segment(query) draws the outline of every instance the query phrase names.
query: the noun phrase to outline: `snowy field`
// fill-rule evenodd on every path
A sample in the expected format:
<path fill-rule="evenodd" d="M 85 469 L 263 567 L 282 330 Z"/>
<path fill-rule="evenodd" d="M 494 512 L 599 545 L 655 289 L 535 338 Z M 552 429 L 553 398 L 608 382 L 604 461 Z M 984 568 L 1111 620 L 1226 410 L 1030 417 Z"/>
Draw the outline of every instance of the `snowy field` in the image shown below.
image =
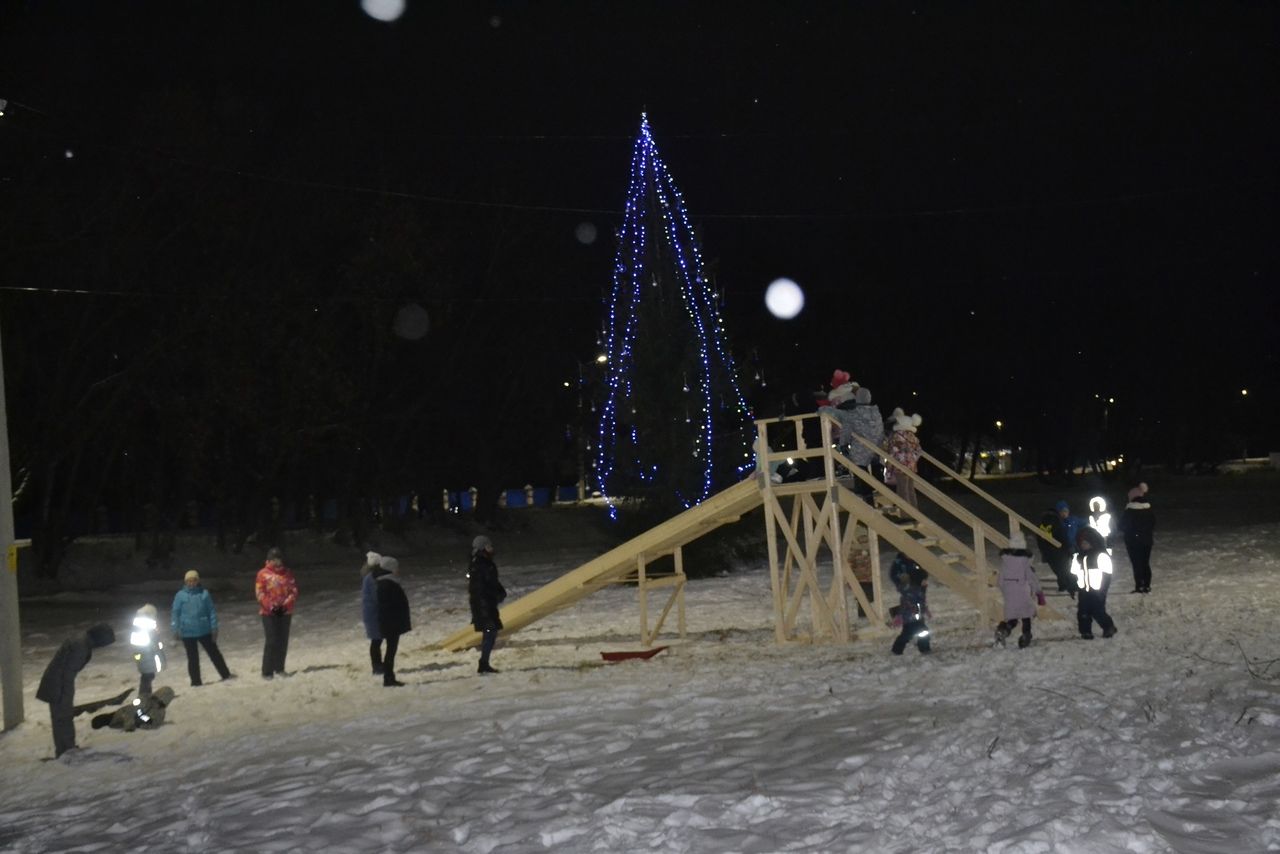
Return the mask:
<path fill-rule="evenodd" d="M 1113 640 L 1079 641 L 1071 622 L 1039 623 L 1031 649 L 993 648 L 955 597 L 933 588 L 935 654 L 892 657 L 887 636 L 844 646 L 777 646 L 773 640 L 767 567 L 763 560 L 726 576 L 689 583 L 687 637 L 650 661 L 603 665 L 600 651 L 637 648 L 635 590 L 609 589 L 514 636 L 493 655 L 499 676 L 477 677 L 475 653 L 452 654 L 428 648 L 467 620 L 461 570 L 401 557 L 416 628 L 402 643 L 399 674 L 408 687 L 386 690 L 370 672 L 358 613 L 358 561 L 343 569 L 295 566 L 302 590 L 287 664 L 295 677 L 266 683 L 258 675 L 262 631 L 247 593 L 256 565 L 208 582 L 221 609 L 220 645 L 238 679 L 222 683 L 204 659 L 205 687 L 189 688 L 181 649 L 156 681 L 178 691 L 166 725 L 156 731 L 93 730 L 78 717 L 79 750 L 53 762 L 47 708 L 33 697 L 43 667 L 61 639 L 105 617 L 122 637 L 132 612 L 146 600 L 160 606 L 162 623 L 180 580 L 23 601 L 26 724 L 0 738 L 0 850 L 18 852 L 160 851 L 763 852 L 1256 852 L 1280 850 L 1280 503 L 1271 478 L 1243 490 L 1216 478 L 1214 488 L 1180 487 L 1155 492 L 1158 520 L 1152 595 L 1135 595 L 1122 545 L 1109 605 L 1120 631 Z M 78 680 L 78 702 L 109 696 L 137 682 L 124 637 L 97 654 Z M 590 553 L 515 557 L 495 534 L 502 579 L 515 597 L 565 571 Z M 1030 510 L 1053 496 L 1021 496 Z"/>

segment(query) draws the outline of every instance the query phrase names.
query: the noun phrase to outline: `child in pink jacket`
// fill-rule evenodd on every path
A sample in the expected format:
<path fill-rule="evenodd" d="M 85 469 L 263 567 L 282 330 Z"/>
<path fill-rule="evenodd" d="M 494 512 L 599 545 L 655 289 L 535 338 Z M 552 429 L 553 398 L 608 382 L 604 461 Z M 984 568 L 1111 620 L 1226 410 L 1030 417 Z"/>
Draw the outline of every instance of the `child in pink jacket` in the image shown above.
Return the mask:
<path fill-rule="evenodd" d="M 1022 632 L 1018 642 L 1018 648 L 1025 648 L 1030 645 L 1032 638 L 1031 620 L 1037 615 L 1037 605 L 1046 601 L 1032 564 L 1032 554 L 1021 531 L 1017 531 L 1009 537 L 1010 547 L 1001 551 L 1001 566 L 996 580 L 1004 600 L 1004 620 L 996 626 L 995 639 L 998 644 L 1003 645 L 1015 626 L 1021 621 Z"/>

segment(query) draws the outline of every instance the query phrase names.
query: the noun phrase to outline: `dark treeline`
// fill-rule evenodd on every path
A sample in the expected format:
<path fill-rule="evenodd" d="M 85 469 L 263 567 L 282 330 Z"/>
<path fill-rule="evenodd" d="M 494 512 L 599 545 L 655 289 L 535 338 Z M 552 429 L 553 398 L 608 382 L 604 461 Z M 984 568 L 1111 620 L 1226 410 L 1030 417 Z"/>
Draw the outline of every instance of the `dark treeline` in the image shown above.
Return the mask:
<path fill-rule="evenodd" d="M 383 499 L 420 492 L 425 507 L 438 509 L 441 489 L 479 486 L 488 512 L 499 487 L 576 481 L 564 430 L 577 405 L 562 383 L 575 375 L 575 349 L 590 355 L 599 299 L 573 300 L 576 312 L 550 310 L 543 283 L 572 276 L 537 246 L 546 223 L 515 220 L 503 210 L 460 211 L 195 168 L 162 153 L 171 150 L 201 162 L 255 162 L 283 178 L 314 174 L 335 156 L 332 139 L 301 134 L 275 157 L 226 150 L 227 138 L 203 118 L 230 106 L 171 91 L 144 96 L 124 124 L 144 125 L 158 113 L 166 120 L 149 135 L 154 151 L 95 137 L 63 150 L 39 116 L 0 135 L 6 161 L 30 164 L 5 183 L 6 289 L 0 296 L 17 514 L 33 536 L 38 566 L 54 574 L 68 539 L 105 513 L 128 530 L 148 531 L 160 553 L 191 501 L 214 509 L 220 544 L 234 549 L 277 522 L 272 499 L 307 507 L 336 498 L 342 527 L 357 542 Z M 461 190 L 483 198 L 498 193 L 501 173 Z"/>

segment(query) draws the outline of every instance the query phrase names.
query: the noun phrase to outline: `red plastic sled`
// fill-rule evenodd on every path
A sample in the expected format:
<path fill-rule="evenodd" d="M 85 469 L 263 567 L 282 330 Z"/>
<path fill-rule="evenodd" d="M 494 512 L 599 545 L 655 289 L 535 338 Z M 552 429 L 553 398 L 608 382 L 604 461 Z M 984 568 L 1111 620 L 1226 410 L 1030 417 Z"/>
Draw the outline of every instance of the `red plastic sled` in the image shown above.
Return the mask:
<path fill-rule="evenodd" d="M 606 662 L 615 662 L 633 659 L 639 659 L 644 660 L 649 659 L 668 648 L 667 646 L 659 646 L 648 650 L 632 651 L 600 652 L 602 657 Z"/>

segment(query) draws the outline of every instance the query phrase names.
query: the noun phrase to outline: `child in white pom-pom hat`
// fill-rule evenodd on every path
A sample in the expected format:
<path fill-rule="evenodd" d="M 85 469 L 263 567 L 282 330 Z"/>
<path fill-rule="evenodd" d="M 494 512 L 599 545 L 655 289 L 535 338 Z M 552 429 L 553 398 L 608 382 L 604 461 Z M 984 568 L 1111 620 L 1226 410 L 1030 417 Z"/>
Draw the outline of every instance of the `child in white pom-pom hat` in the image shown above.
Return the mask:
<path fill-rule="evenodd" d="M 1004 620 L 996 626 L 995 639 L 1001 646 L 1020 621 L 1022 630 L 1018 645 L 1021 649 L 1030 645 L 1032 638 L 1032 620 L 1037 614 L 1037 605 L 1045 605 L 1045 597 L 1032 564 L 1032 554 L 1021 531 L 1017 531 L 1009 537 L 1009 547 L 1001 551 L 1001 566 L 997 576 L 997 584 L 1004 600 Z"/>

